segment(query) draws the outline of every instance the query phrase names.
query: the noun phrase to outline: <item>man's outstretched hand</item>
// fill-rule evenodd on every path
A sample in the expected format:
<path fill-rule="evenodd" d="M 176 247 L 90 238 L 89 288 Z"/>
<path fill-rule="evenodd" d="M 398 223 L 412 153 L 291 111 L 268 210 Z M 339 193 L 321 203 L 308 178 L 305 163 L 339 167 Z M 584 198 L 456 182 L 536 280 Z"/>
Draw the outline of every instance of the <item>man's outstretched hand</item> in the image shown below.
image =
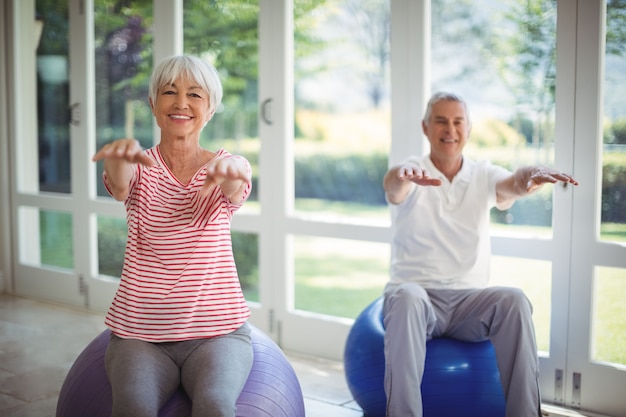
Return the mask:
<path fill-rule="evenodd" d="M 430 178 L 428 171 L 411 164 L 406 164 L 401 166 L 400 166 L 397 172 L 397 178 L 402 181 L 410 181 L 422 186 L 440 186 L 442 182 L 440 179 Z"/>

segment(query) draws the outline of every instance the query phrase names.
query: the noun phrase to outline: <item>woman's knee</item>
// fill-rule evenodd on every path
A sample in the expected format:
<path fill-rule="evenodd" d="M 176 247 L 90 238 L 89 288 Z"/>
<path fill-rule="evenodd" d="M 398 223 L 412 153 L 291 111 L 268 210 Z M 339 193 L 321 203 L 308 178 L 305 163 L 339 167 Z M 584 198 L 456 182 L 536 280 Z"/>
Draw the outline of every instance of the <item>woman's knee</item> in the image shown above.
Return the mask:
<path fill-rule="evenodd" d="M 105 369 L 112 388 L 113 410 L 112 416 L 131 416 L 135 417 L 148 416 L 153 416 L 177 388 L 180 382 L 178 367 L 172 362 L 157 348 L 152 343 L 129 339 L 122 339 L 116 336 L 112 336 L 105 354 Z"/>
<path fill-rule="evenodd" d="M 192 402 L 192 417 L 199 416 L 232 417 L 236 415 L 236 403 L 238 396 L 231 387 L 227 387 L 223 386 L 216 386 L 211 389 L 206 389 L 194 395 L 190 395 Z"/>
<path fill-rule="evenodd" d="M 192 416 L 214 415 L 219 416 L 234 416 L 235 405 L 238 397 L 247 380 L 254 358 L 252 346 L 250 329 L 247 325 L 230 334 L 213 339 L 207 339 L 190 354 L 183 365 L 181 371 L 183 387 L 192 400 L 193 408 Z"/>

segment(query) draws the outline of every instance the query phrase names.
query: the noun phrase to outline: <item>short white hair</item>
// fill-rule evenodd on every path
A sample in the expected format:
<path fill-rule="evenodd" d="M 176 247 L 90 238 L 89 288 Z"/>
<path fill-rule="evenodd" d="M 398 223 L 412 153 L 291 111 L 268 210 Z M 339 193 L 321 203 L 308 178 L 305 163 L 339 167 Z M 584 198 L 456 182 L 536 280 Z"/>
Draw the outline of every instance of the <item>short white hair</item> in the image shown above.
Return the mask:
<path fill-rule="evenodd" d="M 221 103 L 223 92 L 223 88 L 217 71 L 213 65 L 195 56 L 189 55 L 175 55 L 167 58 L 160 62 L 154 70 L 151 77 L 149 88 L 149 96 L 153 103 L 156 99 L 159 88 L 171 85 L 181 78 L 187 78 L 191 81 L 198 83 L 200 87 L 208 93 L 209 97 L 209 110 L 212 115 Z"/>
<path fill-rule="evenodd" d="M 464 99 L 460 96 L 456 94 L 447 92 L 437 92 L 433 94 L 428 102 L 423 121 L 427 125 L 432 115 L 432 108 L 434 104 L 440 101 L 447 101 L 458 102 L 462 104 L 464 108 L 467 120 L 468 126 L 471 126 L 471 120 L 467 104 Z"/>

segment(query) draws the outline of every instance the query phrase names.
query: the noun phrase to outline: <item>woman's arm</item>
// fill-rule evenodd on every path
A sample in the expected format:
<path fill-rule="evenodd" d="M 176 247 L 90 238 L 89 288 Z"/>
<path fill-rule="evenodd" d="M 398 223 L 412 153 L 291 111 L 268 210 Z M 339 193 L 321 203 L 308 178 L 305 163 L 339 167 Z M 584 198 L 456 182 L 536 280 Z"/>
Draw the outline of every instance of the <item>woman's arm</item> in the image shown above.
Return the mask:
<path fill-rule="evenodd" d="M 92 158 L 92 161 L 104 160 L 104 171 L 107 181 L 107 185 L 112 197 L 118 201 L 124 201 L 128 196 L 134 169 L 134 165 L 139 163 L 148 166 L 153 166 L 156 162 L 147 155 L 141 147 L 138 141 L 134 139 L 120 139 L 103 146 Z"/>
<path fill-rule="evenodd" d="M 222 158 L 207 167 L 207 178 L 201 193 L 206 195 L 212 186 L 219 186 L 224 194 L 232 203 L 237 204 L 242 201 L 246 187 L 251 182 L 251 173 L 249 164 L 245 158 L 238 156 L 229 156 L 231 157 Z"/>

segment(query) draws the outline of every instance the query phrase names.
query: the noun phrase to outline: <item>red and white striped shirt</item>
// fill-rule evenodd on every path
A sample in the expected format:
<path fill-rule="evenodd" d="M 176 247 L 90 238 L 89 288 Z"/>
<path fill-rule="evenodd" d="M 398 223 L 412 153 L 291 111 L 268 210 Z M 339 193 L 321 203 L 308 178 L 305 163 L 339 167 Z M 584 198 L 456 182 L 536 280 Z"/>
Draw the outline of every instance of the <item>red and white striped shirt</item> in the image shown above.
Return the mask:
<path fill-rule="evenodd" d="M 104 323 L 119 337 L 139 339 L 154 342 L 177 341 L 218 336 L 232 332 L 241 326 L 251 314 L 241 289 L 231 246 L 230 224 L 233 214 L 249 196 L 251 184 L 247 183 L 243 199 L 237 204 L 231 203 L 217 186 L 202 199 L 198 194 L 206 178 L 206 167 L 220 158 L 241 158 L 221 149 L 213 160 L 200 169 L 186 185 L 178 181 L 163 161 L 157 145 L 145 152 L 158 163 L 152 167 L 136 166 L 126 204 L 128 233 L 123 270 L 119 286 Z M 106 187 L 108 180 L 102 176 Z M 250 164 L 244 159 L 249 170 Z"/>

